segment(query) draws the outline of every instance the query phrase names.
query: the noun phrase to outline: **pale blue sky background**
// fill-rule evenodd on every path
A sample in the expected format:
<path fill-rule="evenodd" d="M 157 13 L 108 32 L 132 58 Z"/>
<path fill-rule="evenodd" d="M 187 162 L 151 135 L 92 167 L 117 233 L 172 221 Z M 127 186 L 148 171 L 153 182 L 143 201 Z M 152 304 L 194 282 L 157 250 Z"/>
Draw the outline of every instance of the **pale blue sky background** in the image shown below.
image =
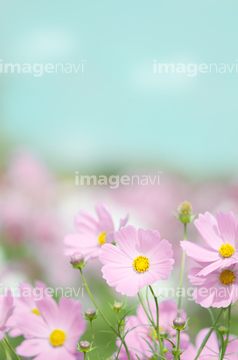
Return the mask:
<path fill-rule="evenodd" d="M 195 1 L 156 0 L 146 1 L 123 0 L 63 1 L 1 0 L 0 24 L 1 28 L 0 42 L 1 46 L 0 58 L 5 62 L 28 63 L 81 63 L 82 59 L 86 59 L 85 74 L 45 74 L 41 77 L 35 77 L 31 74 L 0 74 L 2 136 L 12 139 L 19 145 L 33 150 L 61 168 L 69 169 L 135 166 L 148 163 L 160 169 L 160 164 L 185 173 L 225 175 L 238 172 L 238 74 L 199 74 L 195 77 L 189 77 L 185 74 L 165 76 L 153 73 L 153 60 L 160 62 L 224 63 L 233 64 L 238 58 L 238 1 L 205 0 Z"/>

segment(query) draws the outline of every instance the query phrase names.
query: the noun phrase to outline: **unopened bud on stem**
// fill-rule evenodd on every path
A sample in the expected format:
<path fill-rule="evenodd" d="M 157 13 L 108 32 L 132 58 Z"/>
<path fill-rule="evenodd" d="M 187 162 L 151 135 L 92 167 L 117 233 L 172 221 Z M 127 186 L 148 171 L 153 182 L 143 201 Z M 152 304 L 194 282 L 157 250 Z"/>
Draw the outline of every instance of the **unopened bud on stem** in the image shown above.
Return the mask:
<path fill-rule="evenodd" d="M 80 341 L 79 344 L 79 349 L 81 352 L 85 352 L 89 351 L 91 347 L 91 343 L 87 341 Z"/>
<path fill-rule="evenodd" d="M 192 215 L 192 206 L 187 200 L 179 205 L 178 212 L 177 216 L 178 220 L 185 224 L 193 221 L 195 217 L 196 216 Z"/>
<path fill-rule="evenodd" d="M 184 329 L 186 325 L 186 321 L 182 318 L 181 317 L 177 317 L 177 318 L 173 320 L 173 324 L 175 329 L 178 330 L 182 330 Z"/>
<path fill-rule="evenodd" d="M 92 320 L 96 318 L 97 316 L 97 312 L 93 309 L 89 309 L 85 311 L 84 315 L 87 320 Z"/>
<path fill-rule="evenodd" d="M 113 305 L 113 310 L 117 312 L 121 311 L 122 307 L 123 307 L 122 303 L 118 302 L 115 302 Z"/>
<path fill-rule="evenodd" d="M 174 347 L 171 352 L 172 352 L 173 355 L 177 355 L 177 348 Z M 179 355 L 180 355 L 184 352 L 183 351 L 179 349 L 178 354 Z"/>
<path fill-rule="evenodd" d="M 227 332 L 227 328 L 224 326 L 219 326 L 218 330 L 220 331 L 222 335 L 226 334 Z"/>
<path fill-rule="evenodd" d="M 80 253 L 76 254 L 75 253 L 72 257 L 71 255 L 70 264 L 74 267 L 72 268 L 78 269 L 82 268 L 85 264 L 84 258 L 82 254 Z"/>

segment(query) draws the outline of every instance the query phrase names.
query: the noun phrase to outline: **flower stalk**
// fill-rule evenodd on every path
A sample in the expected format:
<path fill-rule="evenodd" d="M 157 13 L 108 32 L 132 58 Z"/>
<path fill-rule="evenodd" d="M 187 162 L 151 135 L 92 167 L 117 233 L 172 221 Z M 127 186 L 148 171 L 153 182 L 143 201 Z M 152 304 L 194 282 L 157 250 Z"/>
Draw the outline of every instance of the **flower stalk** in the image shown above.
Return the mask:
<path fill-rule="evenodd" d="M 156 326 L 155 328 L 157 335 L 159 343 L 161 355 L 163 359 L 164 357 L 164 349 L 163 344 L 160 333 L 159 328 L 159 311 L 158 300 L 154 292 L 152 287 L 149 285 L 150 290 L 154 299 L 156 306 Z"/>
<path fill-rule="evenodd" d="M 13 353 L 18 360 L 22 360 L 20 358 L 16 353 L 14 349 L 6 338 L 6 336 L 3 341 L 4 341 L 7 346 Z"/>
<path fill-rule="evenodd" d="M 197 360 L 199 356 L 204 348 L 207 342 L 215 328 L 224 310 L 223 308 L 222 308 L 215 321 L 213 325 L 208 333 L 204 339 L 202 343 L 194 360 Z"/>
<path fill-rule="evenodd" d="M 184 250 L 183 249 L 182 258 L 180 274 L 179 288 L 178 299 L 178 304 L 177 315 L 179 318 L 180 314 L 182 298 L 182 289 L 183 283 L 184 271 L 186 255 L 186 251 Z M 184 239 L 186 242 L 187 238 L 187 223 L 184 223 Z"/>
<path fill-rule="evenodd" d="M 102 317 L 103 319 L 114 333 L 119 337 L 125 348 L 128 358 L 128 360 L 131 360 L 130 354 L 124 338 L 120 333 L 120 332 L 115 329 L 99 308 L 92 295 L 89 288 L 86 280 L 83 273 L 82 268 L 79 269 L 82 277 L 83 282 L 90 298 L 92 301 L 94 305 Z"/>

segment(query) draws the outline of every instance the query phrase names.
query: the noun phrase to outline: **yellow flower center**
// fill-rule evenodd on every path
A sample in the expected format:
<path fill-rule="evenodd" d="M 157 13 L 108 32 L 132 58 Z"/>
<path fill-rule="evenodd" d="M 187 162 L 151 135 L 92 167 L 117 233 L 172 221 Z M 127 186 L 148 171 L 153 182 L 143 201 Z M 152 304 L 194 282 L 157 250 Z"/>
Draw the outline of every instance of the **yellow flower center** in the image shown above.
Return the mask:
<path fill-rule="evenodd" d="M 36 315 L 40 316 L 40 313 L 38 309 L 37 308 L 33 310 L 32 309 L 32 313 L 36 314 Z"/>
<path fill-rule="evenodd" d="M 222 284 L 227 285 L 232 284 L 235 280 L 236 277 L 235 276 L 234 272 L 230 270 L 224 270 L 220 273 L 220 277 L 219 278 Z"/>
<path fill-rule="evenodd" d="M 141 255 L 139 256 L 134 259 L 133 266 L 136 271 L 140 273 L 143 273 L 149 269 L 149 263 L 150 265 L 149 259 L 145 256 Z"/>
<path fill-rule="evenodd" d="M 221 246 L 219 250 L 219 253 L 220 251 L 221 256 L 226 258 L 231 256 L 231 254 L 232 256 L 235 250 L 233 246 L 227 243 L 228 244 L 223 245 L 225 244 L 221 245 Z"/>
<path fill-rule="evenodd" d="M 64 344 L 66 337 L 66 335 L 64 331 L 56 329 L 57 330 L 54 330 L 51 334 L 49 339 L 51 344 L 56 347 L 62 346 Z"/>
<path fill-rule="evenodd" d="M 100 245 L 102 245 L 106 243 L 105 239 L 107 232 L 104 232 L 100 234 L 98 238 L 98 241 Z"/>
<path fill-rule="evenodd" d="M 153 339 L 158 339 L 157 333 L 155 329 L 153 328 L 152 327 L 149 333 L 149 336 Z M 159 330 L 163 330 L 163 328 L 161 327 L 159 327 Z"/>

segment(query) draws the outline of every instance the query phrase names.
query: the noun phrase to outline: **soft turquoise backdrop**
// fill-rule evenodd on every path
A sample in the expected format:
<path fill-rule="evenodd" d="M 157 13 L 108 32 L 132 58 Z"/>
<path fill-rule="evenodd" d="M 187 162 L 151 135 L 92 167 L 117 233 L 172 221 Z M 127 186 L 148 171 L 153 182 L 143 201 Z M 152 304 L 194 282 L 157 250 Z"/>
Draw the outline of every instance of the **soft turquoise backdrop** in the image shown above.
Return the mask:
<path fill-rule="evenodd" d="M 117 167 L 146 164 L 161 164 L 175 170 L 199 175 L 226 175 L 237 173 L 238 149 L 237 141 L 238 125 L 237 108 L 238 74 L 198 74 L 195 78 L 185 75 L 165 75 L 153 74 L 153 59 L 159 62 L 226 63 L 233 65 L 238 57 L 238 26 L 237 19 L 238 5 L 237 1 L 202 0 L 198 1 L 153 0 L 147 1 L 123 0 L 64 1 L 1 0 L 1 33 L 0 37 L 1 45 L 0 59 L 4 62 L 23 63 L 80 63 L 86 58 L 85 74 L 46 74 L 36 78 L 33 74 L 0 74 L 2 138 L 33 150 L 61 168 L 67 169 Z"/>

